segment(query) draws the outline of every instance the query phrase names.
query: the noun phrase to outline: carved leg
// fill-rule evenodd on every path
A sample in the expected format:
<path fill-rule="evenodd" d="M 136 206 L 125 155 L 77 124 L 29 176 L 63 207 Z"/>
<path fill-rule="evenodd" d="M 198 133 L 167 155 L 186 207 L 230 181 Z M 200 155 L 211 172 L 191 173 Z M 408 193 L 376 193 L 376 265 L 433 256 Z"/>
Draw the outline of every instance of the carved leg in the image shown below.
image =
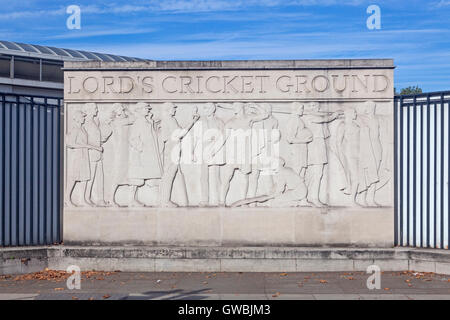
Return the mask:
<path fill-rule="evenodd" d="M 359 203 L 357 202 L 358 190 L 359 184 L 355 182 L 352 182 L 351 189 L 351 194 L 353 203 L 359 206 Z"/>
<path fill-rule="evenodd" d="M 115 184 L 117 185 L 114 185 L 114 189 L 112 190 L 114 190 L 112 196 L 112 204 L 117 207 L 121 207 L 116 201 L 116 196 L 117 190 L 118 190 L 120 185 L 119 184 Z"/>
<path fill-rule="evenodd" d="M 211 180 L 211 184 L 209 189 L 211 190 L 211 197 L 209 197 L 209 205 L 217 206 L 219 201 L 220 195 L 221 178 L 220 177 L 220 166 L 215 166 L 215 165 L 209 167 Z"/>
<path fill-rule="evenodd" d="M 144 207 L 144 204 L 139 201 L 138 198 L 138 191 L 139 187 L 137 186 L 132 186 L 133 199 L 131 204 L 130 205 L 130 206 L 137 207 Z"/>
<path fill-rule="evenodd" d="M 177 173 L 178 171 L 178 165 L 176 164 L 169 164 L 165 170 L 164 169 L 164 174 L 162 179 L 161 192 L 161 207 L 177 207 L 177 205 L 170 200 L 174 181 Z"/>
<path fill-rule="evenodd" d="M 246 199 L 247 197 L 248 192 L 249 188 L 249 180 L 250 174 L 244 174 L 244 184 L 242 188 L 243 190 L 241 194 L 241 199 Z"/>
<path fill-rule="evenodd" d="M 225 165 L 224 169 L 223 180 L 222 189 L 221 191 L 219 205 L 224 206 L 225 206 L 226 202 L 226 198 L 230 187 L 230 184 L 234 174 L 236 168 L 232 166 L 229 166 Z"/>
<path fill-rule="evenodd" d="M 325 205 L 320 202 L 319 198 L 321 181 L 322 180 L 324 165 L 320 164 L 321 165 L 312 165 L 308 166 L 307 173 L 306 172 L 307 179 L 308 195 L 307 199 L 309 203 L 316 207 L 322 207 Z"/>
<path fill-rule="evenodd" d="M 208 205 L 209 203 L 209 166 L 206 164 L 202 164 L 201 167 L 201 175 L 200 179 L 201 183 L 201 200 L 199 204 L 200 207 L 204 207 Z"/>
<path fill-rule="evenodd" d="M 368 189 L 366 198 L 367 202 L 367 205 L 371 207 L 377 207 L 381 206 L 375 201 L 375 199 L 377 188 L 377 183 L 373 183 Z"/>
<path fill-rule="evenodd" d="M 96 197 L 98 206 L 106 206 L 107 204 L 105 200 L 104 181 L 104 175 L 103 162 L 101 159 L 97 164 L 97 171 L 96 169 L 97 174 L 95 180 L 97 197 Z"/>
<path fill-rule="evenodd" d="M 89 180 L 87 181 L 80 181 L 81 187 L 83 193 L 82 196 L 83 200 L 83 204 L 78 206 L 84 207 L 87 206 L 92 206 L 92 204 L 86 200 L 84 196 L 88 185 Z"/>
<path fill-rule="evenodd" d="M 178 165 L 178 170 L 176 174 L 175 172 L 175 177 L 177 173 L 179 174 L 179 178 L 180 182 L 179 187 L 181 187 L 181 189 L 179 192 L 180 197 L 182 195 L 183 197 L 182 202 L 182 206 L 189 206 L 189 198 L 187 192 L 186 183 L 185 179 L 184 174 L 179 166 Z M 177 204 L 173 204 L 177 207 L 180 206 Z"/>
<path fill-rule="evenodd" d="M 66 205 L 70 205 L 75 207 L 79 206 L 72 201 L 72 195 L 77 183 L 77 181 L 70 179 L 71 180 L 67 182 L 67 186 L 65 194 L 65 201 Z"/>
<path fill-rule="evenodd" d="M 92 193 L 94 184 L 96 180 L 97 172 L 97 162 L 91 161 L 90 164 L 91 179 L 87 181 L 86 186 L 86 188 L 84 194 L 84 202 L 90 206 L 95 206 L 95 204 L 92 200 Z"/>
<path fill-rule="evenodd" d="M 256 197 L 258 186 L 258 182 L 260 175 L 260 170 L 256 169 L 249 174 L 249 183 L 247 195 L 247 198 L 251 198 Z"/>
<path fill-rule="evenodd" d="M 355 197 L 355 203 L 357 206 L 364 207 L 368 207 L 367 200 L 367 189 L 359 193 L 359 197 L 358 198 L 358 193 Z"/>
<path fill-rule="evenodd" d="M 114 173 L 113 171 L 110 175 L 105 177 L 104 186 L 104 199 L 107 207 L 108 206 L 113 206 L 114 204 L 114 196 L 116 189 L 116 176 L 115 178 Z"/>

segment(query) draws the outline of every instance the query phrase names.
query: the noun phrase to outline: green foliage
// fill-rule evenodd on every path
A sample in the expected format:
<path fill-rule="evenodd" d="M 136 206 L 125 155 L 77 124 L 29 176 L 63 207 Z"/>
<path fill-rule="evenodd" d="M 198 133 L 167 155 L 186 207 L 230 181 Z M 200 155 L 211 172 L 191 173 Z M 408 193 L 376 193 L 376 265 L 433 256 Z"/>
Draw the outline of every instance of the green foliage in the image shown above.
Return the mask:
<path fill-rule="evenodd" d="M 409 87 L 401 89 L 400 93 L 399 94 L 395 88 L 395 94 L 398 95 L 412 95 L 419 94 L 423 93 L 423 91 L 420 87 L 416 86 L 409 86 Z"/>

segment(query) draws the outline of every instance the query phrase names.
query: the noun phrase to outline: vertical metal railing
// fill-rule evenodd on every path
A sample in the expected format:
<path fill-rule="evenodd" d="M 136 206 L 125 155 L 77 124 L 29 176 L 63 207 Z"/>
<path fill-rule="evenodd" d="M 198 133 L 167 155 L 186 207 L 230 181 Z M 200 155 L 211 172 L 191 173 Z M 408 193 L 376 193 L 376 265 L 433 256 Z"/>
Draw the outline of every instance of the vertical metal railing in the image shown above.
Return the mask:
<path fill-rule="evenodd" d="M 13 246 L 36 245 L 59 243 L 62 235 L 61 218 L 62 208 L 61 175 L 62 143 L 60 135 L 62 123 L 62 99 L 57 98 L 0 93 L 1 104 L 0 117 L 0 148 L 2 156 L 0 160 L 0 246 Z"/>
<path fill-rule="evenodd" d="M 449 186 L 450 166 L 449 152 L 450 148 L 450 91 L 395 97 L 394 111 L 395 129 L 395 175 L 396 180 L 395 223 L 395 245 L 400 246 L 405 246 L 448 249 L 450 228 L 449 207 L 450 190 Z"/>

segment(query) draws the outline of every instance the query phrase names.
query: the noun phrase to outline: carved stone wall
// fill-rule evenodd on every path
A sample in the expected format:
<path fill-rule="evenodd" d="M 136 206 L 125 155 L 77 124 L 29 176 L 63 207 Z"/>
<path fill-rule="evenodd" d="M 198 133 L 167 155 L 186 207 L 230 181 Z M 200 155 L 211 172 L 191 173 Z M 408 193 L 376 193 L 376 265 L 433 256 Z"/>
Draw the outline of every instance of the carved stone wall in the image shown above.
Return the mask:
<path fill-rule="evenodd" d="M 137 63 L 67 63 L 65 74 L 65 240 L 76 242 L 129 242 L 166 244 L 181 243 L 228 244 L 349 244 L 390 244 L 393 230 L 386 230 L 386 221 L 393 217 L 393 65 L 391 60 L 332 60 L 326 61 L 159 62 Z M 235 228 L 242 229 L 241 218 L 250 219 L 245 223 L 262 224 L 253 213 L 260 212 L 274 217 L 260 227 L 268 232 L 265 240 L 252 235 L 252 226 L 227 240 L 210 236 L 216 229 L 222 236 L 225 228 L 232 227 L 233 221 L 227 216 L 228 227 L 224 226 L 224 215 L 238 212 Z M 281 241 L 278 232 L 284 232 L 273 225 L 278 216 L 294 219 L 299 226 L 292 235 Z M 149 218 L 132 231 L 122 225 L 132 223 L 130 215 L 133 211 Z M 355 223 L 354 215 L 368 215 L 366 220 L 352 228 L 360 229 L 361 237 L 342 225 Z M 184 226 L 161 223 L 171 215 L 184 215 Z M 94 224 L 83 230 L 80 215 L 88 215 Z M 103 224 L 98 218 L 112 211 L 116 220 Z M 219 218 L 204 225 L 204 214 Z M 157 231 L 154 237 L 138 236 L 153 229 Z M 324 232 L 323 239 L 307 235 L 316 232 Z M 372 243 L 362 234 L 373 232 Z M 180 238 L 180 230 L 194 229 Z M 370 216 L 380 216 L 378 226 Z M 298 228 L 310 229 L 300 236 Z M 321 219 L 311 219 L 310 215 L 319 215 Z M 350 212 L 347 217 L 341 215 L 346 211 Z M 379 239 L 373 229 L 379 230 Z"/>

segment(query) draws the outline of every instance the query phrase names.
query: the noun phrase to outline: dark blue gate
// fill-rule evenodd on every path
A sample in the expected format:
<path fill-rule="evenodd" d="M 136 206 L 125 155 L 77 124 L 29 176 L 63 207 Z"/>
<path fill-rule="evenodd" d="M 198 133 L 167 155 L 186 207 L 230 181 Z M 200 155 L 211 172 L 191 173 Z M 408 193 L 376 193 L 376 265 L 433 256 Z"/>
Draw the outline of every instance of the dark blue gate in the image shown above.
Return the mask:
<path fill-rule="evenodd" d="M 40 245 L 57 243 L 61 242 L 62 228 L 62 182 L 62 122 L 62 100 L 58 98 L 31 96 L 0 93 L 1 102 L 0 123 L 0 149 L 2 155 L 0 159 L 0 207 L 1 211 L 0 224 L 0 246 Z"/>
<path fill-rule="evenodd" d="M 449 205 L 450 191 L 449 187 L 450 165 L 449 153 L 450 147 L 450 133 L 449 129 L 450 121 L 450 92 L 438 92 L 404 96 L 395 96 L 395 116 L 396 186 L 395 244 L 399 246 L 405 246 L 448 249 L 450 225 L 450 209 Z"/>

